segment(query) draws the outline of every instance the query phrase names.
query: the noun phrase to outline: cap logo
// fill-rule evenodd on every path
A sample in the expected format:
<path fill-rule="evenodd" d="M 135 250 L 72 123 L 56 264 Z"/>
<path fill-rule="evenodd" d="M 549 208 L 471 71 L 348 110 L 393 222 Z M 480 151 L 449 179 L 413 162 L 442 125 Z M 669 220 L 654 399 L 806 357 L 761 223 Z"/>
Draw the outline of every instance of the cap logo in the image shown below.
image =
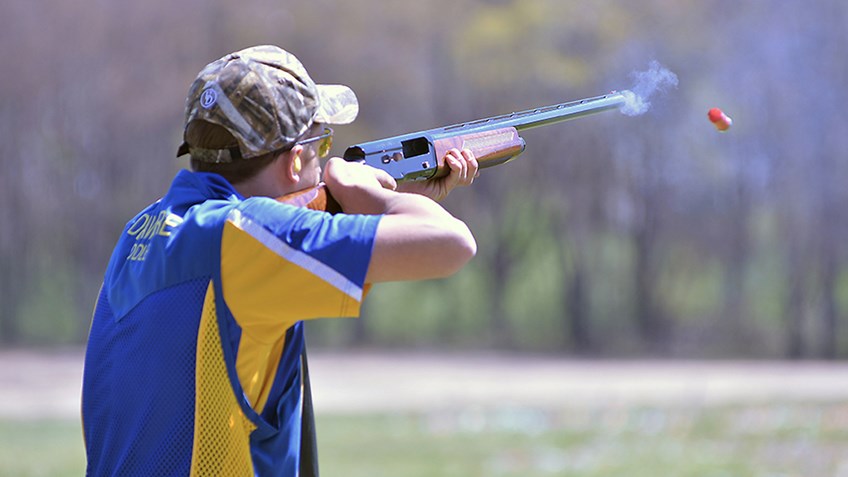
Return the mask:
<path fill-rule="evenodd" d="M 218 94 L 216 90 L 210 87 L 203 91 L 200 97 L 200 104 L 204 109 L 208 109 L 215 105 L 218 98 Z"/>

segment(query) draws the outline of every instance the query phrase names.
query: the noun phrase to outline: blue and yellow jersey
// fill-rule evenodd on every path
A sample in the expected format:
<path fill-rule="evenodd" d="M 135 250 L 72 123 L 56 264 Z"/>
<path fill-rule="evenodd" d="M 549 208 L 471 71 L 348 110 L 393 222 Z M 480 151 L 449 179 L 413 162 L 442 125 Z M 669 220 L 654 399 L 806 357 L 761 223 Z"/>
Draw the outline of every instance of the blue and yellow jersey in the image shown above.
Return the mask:
<path fill-rule="evenodd" d="M 180 171 L 166 196 L 128 222 L 111 257 L 94 313 L 85 360 L 82 400 L 83 423 L 88 462 L 88 475 L 295 476 L 299 465 L 302 399 L 301 353 L 304 345 L 303 320 L 322 317 L 358 317 L 378 216 L 333 215 L 285 205 L 269 198 L 242 198 L 220 175 Z"/>

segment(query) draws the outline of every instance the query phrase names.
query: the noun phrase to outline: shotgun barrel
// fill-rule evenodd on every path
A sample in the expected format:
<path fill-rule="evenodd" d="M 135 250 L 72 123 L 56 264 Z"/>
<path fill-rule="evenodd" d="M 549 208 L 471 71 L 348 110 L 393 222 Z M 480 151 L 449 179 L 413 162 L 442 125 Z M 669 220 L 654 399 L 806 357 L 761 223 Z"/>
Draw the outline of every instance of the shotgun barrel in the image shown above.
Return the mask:
<path fill-rule="evenodd" d="M 626 100 L 624 94 L 617 92 L 612 92 L 605 95 L 552 105 L 474 121 L 448 126 L 442 129 L 446 132 L 461 129 L 469 130 L 506 127 L 514 127 L 520 131 L 536 127 L 544 126 L 582 117 L 623 106 Z"/>

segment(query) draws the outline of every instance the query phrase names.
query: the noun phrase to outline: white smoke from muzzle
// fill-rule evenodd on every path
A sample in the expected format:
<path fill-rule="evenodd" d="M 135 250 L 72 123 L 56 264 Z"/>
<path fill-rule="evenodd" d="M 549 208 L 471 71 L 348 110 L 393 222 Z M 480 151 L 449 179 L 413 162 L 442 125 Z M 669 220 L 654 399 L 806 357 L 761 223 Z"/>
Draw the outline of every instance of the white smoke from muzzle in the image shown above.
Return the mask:
<path fill-rule="evenodd" d="M 622 113 L 629 116 L 635 116 L 643 114 L 648 111 L 651 105 L 649 100 L 655 93 L 664 91 L 671 87 L 676 87 L 678 84 L 678 76 L 660 64 L 655 60 L 650 63 L 648 70 L 631 73 L 631 77 L 635 80 L 634 86 L 629 90 L 620 91 L 624 97 L 626 102 L 621 108 Z"/>

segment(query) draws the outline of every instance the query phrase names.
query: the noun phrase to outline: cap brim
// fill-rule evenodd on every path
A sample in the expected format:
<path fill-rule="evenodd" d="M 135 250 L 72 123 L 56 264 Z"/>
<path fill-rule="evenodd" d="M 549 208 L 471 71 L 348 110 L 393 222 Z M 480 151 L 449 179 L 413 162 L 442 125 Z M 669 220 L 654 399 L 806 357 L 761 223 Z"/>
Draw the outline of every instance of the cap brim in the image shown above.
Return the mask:
<path fill-rule="evenodd" d="M 319 107 L 313 121 L 326 124 L 335 124 L 339 125 L 352 123 L 358 115 L 359 108 L 357 98 L 352 90 L 348 87 L 344 85 L 328 85 L 321 84 L 317 85 L 319 97 Z"/>
<path fill-rule="evenodd" d="M 182 156 L 190 153 L 189 146 L 186 142 L 183 142 L 179 147 L 177 152 L 176 157 L 180 157 Z"/>

